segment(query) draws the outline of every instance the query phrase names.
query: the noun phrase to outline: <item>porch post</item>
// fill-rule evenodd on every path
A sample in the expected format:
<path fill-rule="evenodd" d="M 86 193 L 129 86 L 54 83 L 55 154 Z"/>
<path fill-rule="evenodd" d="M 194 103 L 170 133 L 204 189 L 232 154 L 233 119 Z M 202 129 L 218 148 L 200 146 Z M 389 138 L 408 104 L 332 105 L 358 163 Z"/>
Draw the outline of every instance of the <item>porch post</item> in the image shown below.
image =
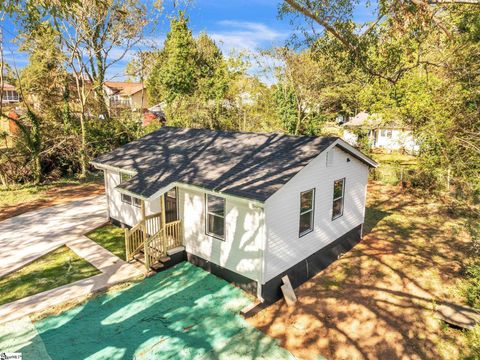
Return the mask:
<path fill-rule="evenodd" d="M 142 218 L 141 221 L 143 225 L 142 228 L 144 240 L 145 242 L 147 239 L 146 222 L 145 205 L 143 198 L 141 201 L 141 214 Z"/>
<path fill-rule="evenodd" d="M 162 194 L 161 197 L 161 229 L 164 229 L 166 222 L 165 205 L 165 194 Z"/>
<path fill-rule="evenodd" d="M 141 219 L 142 224 L 143 240 L 144 252 L 145 260 L 145 264 L 147 271 L 149 270 L 150 266 L 150 260 L 148 248 L 147 243 L 148 236 L 146 226 L 146 225 L 145 204 L 143 198 L 141 201 L 141 209 L 142 221 Z"/>

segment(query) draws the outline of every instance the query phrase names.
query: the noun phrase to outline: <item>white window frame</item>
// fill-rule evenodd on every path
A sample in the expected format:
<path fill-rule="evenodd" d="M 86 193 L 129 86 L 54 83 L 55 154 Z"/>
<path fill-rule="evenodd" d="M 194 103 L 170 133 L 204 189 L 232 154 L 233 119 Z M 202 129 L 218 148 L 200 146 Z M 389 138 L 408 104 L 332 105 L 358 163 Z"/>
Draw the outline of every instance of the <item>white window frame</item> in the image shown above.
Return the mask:
<path fill-rule="evenodd" d="M 139 208 L 141 207 L 141 202 L 142 200 L 140 198 L 132 197 L 132 205 Z"/>
<path fill-rule="evenodd" d="M 345 177 L 340 179 L 334 180 L 333 189 L 332 211 L 332 221 L 339 218 L 343 216 L 344 212 L 345 189 L 346 179 Z M 339 181 L 342 181 L 342 195 L 335 198 L 335 183 Z M 340 214 L 336 215 L 335 216 L 333 212 L 334 210 L 334 205 L 335 201 L 340 200 L 341 198 L 341 203 L 342 205 Z"/>
<path fill-rule="evenodd" d="M 134 200 L 135 198 L 133 196 L 122 193 L 121 194 L 121 200 L 122 202 L 136 207 L 140 207 L 142 202 L 138 203 L 139 202 L 137 201 L 141 199 Z M 124 182 L 129 180 L 132 176 L 132 175 L 125 173 L 120 172 L 119 174 L 120 178 L 120 184 Z"/>
<path fill-rule="evenodd" d="M 300 210 L 299 219 L 299 237 L 305 236 L 306 235 L 314 230 L 314 225 L 315 203 L 315 188 L 314 188 L 307 190 L 300 193 L 300 201 L 299 206 Z M 301 202 L 303 193 L 304 194 L 308 193 L 311 192 L 312 194 L 311 204 L 312 204 L 311 208 L 302 212 L 302 204 Z M 311 213 L 311 217 L 310 215 L 311 221 L 310 228 L 301 232 L 300 231 L 300 224 L 302 215 L 307 214 L 307 213 Z"/>
<path fill-rule="evenodd" d="M 209 194 L 205 194 L 205 215 L 206 213 L 205 220 L 205 231 L 206 235 L 213 237 L 219 240 L 225 241 L 226 229 L 225 214 L 226 216 L 226 198 L 224 198 L 220 196 Z M 208 200 L 209 196 L 216 197 L 222 199 L 223 199 L 224 208 L 223 211 L 224 215 L 223 216 L 213 213 L 209 212 L 209 204 Z M 209 216 L 213 216 L 224 219 L 223 220 L 223 237 L 220 236 L 216 234 L 209 232 Z"/>

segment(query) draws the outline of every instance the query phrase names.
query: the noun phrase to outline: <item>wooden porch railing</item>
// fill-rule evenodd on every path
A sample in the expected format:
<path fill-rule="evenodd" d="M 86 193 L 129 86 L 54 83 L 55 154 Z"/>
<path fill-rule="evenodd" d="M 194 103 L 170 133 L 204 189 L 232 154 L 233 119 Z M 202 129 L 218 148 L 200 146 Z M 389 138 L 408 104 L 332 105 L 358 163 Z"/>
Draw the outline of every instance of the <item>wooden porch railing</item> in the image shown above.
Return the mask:
<path fill-rule="evenodd" d="M 126 256 L 127 261 L 132 260 L 134 255 L 138 253 L 143 247 L 145 239 L 159 232 L 161 228 L 161 213 L 157 213 L 145 217 L 145 221 L 141 221 L 130 229 L 125 229 L 125 234 Z"/>
<path fill-rule="evenodd" d="M 133 259 L 135 255 L 143 250 L 145 257 L 145 264 L 147 268 L 167 255 L 167 251 L 176 247 L 181 246 L 183 242 L 181 220 L 166 223 L 164 228 L 161 228 L 161 213 L 157 213 L 145 217 L 145 221 L 141 221 L 130 229 L 125 229 L 126 260 L 129 261 Z"/>
<path fill-rule="evenodd" d="M 165 227 L 155 234 L 147 239 L 144 243 L 145 264 L 148 269 L 153 264 L 158 261 L 163 257 L 167 256 L 167 251 L 182 245 L 182 236 L 181 221 L 177 220 L 166 224 Z"/>

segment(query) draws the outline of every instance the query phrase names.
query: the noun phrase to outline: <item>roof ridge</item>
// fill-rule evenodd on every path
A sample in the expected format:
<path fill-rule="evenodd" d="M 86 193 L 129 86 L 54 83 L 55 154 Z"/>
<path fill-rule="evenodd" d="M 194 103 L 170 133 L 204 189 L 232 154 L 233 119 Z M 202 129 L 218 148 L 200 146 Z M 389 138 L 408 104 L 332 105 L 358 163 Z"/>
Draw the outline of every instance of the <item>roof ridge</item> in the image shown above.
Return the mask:
<path fill-rule="evenodd" d="M 163 128 L 167 128 L 185 130 L 190 130 L 207 131 L 221 133 L 241 134 L 264 135 L 273 135 L 282 136 L 290 138 L 298 138 L 296 139 L 305 138 L 315 139 L 328 138 L 341 138 L 338 136 L 326 136 L 304 135 L 294 135 L 281 132 L 262 132 L 246 131 L 224 130 L 220 129 L 220 130 L 204 128 L 182 127 L 166 125 L 161 128 L 154 131 L 157 131 Z"/>

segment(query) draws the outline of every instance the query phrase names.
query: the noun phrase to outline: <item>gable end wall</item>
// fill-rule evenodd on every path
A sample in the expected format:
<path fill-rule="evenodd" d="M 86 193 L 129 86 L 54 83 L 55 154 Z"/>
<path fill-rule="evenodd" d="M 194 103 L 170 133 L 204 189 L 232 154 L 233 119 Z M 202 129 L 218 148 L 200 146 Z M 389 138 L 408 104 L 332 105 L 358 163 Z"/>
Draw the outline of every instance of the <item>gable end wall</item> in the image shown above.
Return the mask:
<path fill-rule="evenodd" d="M 332 167 L 326 167 L 326 151 L 313 160 L 282 188 L 266 201 L 265 206 L 266 241 L 265 252 L 263 284 L 337 239 L 364 222 L 366 191 L 368 179 L 368 166 L 337 147 L 334 147 L 334 162 Z M 300 193 L 315 187 L 314 220 L 314 230 L 299 238 Z M 333 184 L 334 180 L 346 178 L 345 185 L 344 212 L 342 216 L 332 221 Z"/>

